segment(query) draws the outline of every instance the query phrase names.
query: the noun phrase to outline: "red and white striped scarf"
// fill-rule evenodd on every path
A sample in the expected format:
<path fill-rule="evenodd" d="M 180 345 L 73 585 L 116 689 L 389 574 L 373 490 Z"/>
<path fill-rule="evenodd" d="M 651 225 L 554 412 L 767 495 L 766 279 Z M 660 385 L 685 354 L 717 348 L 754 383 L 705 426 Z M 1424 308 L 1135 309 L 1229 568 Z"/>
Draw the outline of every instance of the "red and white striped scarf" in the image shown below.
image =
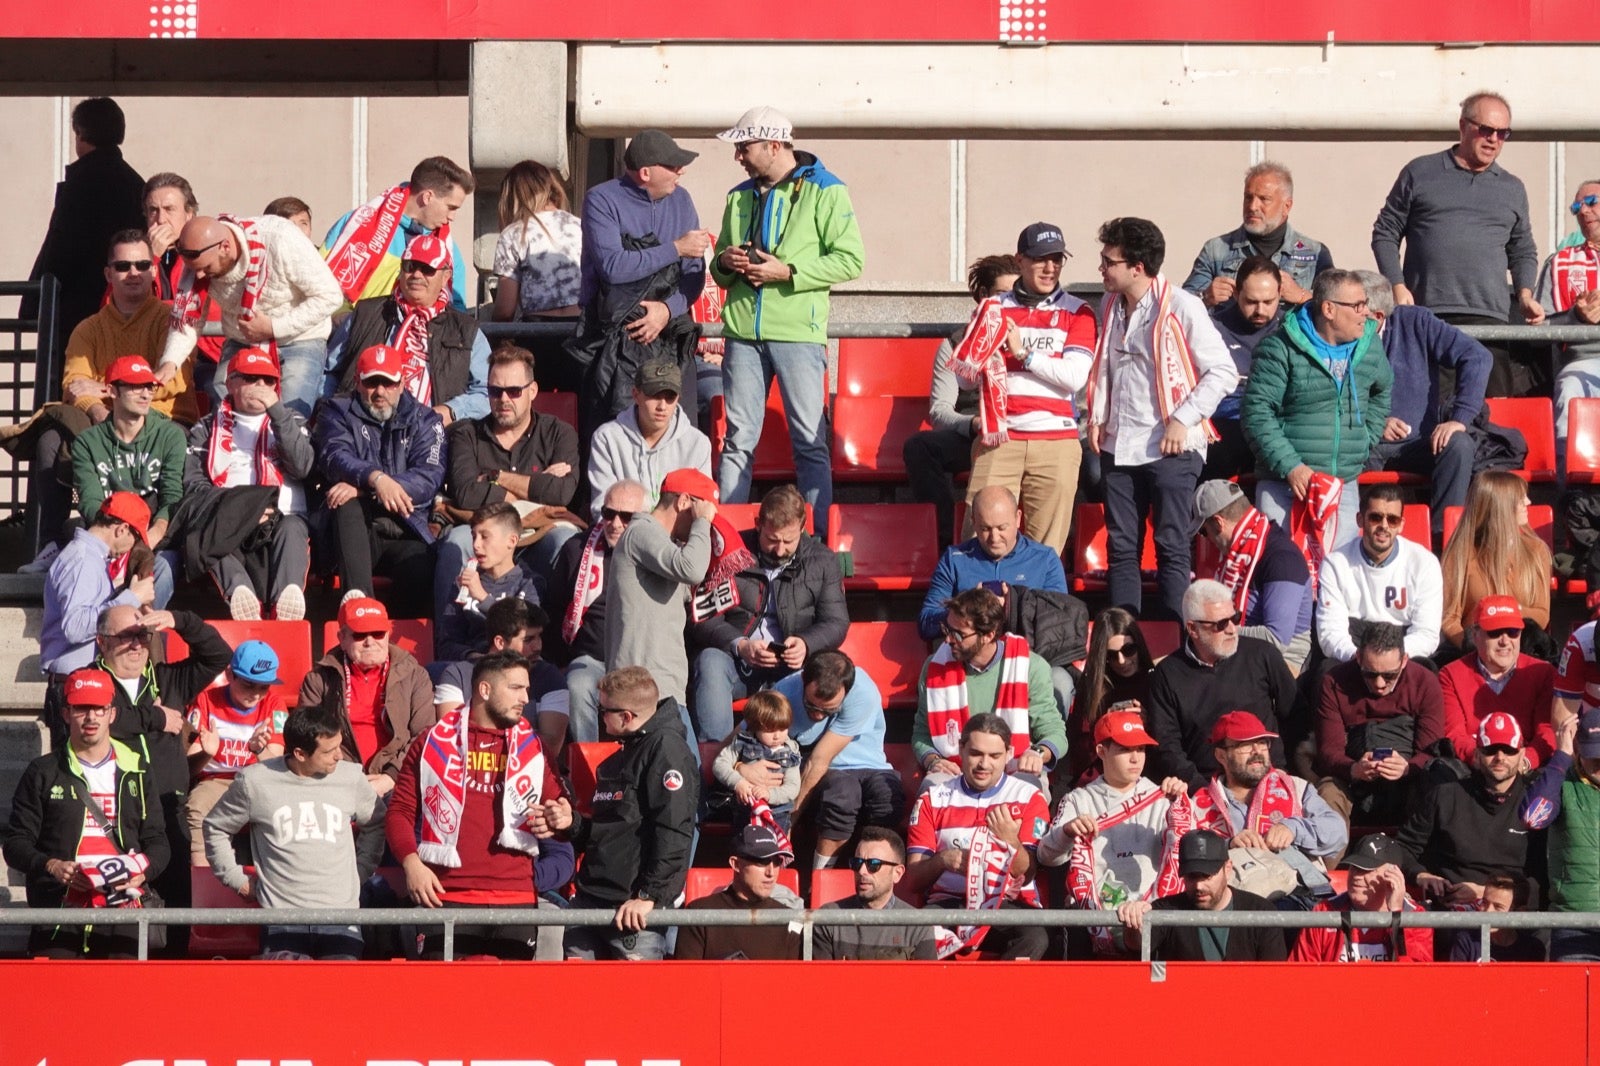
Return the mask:
<path fill-rule="evenodd" d="M 951 760 L 958 754 L 960 733 L 970 716 L 966 666 L 955 659 L 948 645 L 944 643 L 934 653 L 927 670 L 926 697 L 931 744 L 941 756 Z M 1020 757 L 1031 743 L 1028 679 L 1030 649 L 1025 637 L 1006 633 L 1001 639 L 998 687 L 994 712 L 1002 717 L 1012 729 L 1013 756 Z"/>
<path fill-rule="evenodd" d="M 1158 275 L 1152 281 L 1151 291 L 1155 304 L 1151 342 L 1158 412 L 1164 421 L 1172 418 L 1172 412 L 1186 400 L 1199 379 L 1192 350 L 1182 324 L 1171 307 L 1172 295 L 1170 284 L 1164 276 Z M 1120 295 L 1108 292 L 1102 300 L 1100 318 L 1102 325 L 1086 390 L 1086 404 L 1090 421 L 1098 426 L 1108 421 L 1110 394 L 1110 367 L 1106 355 L 1111 331 L 1109 325 L 1122 304 Z M 1211 443 L 1221 439 L 1211 421 L 1207 419 L 1201 422 L 1205 442 Z"/>
<path fill-rule="evenodd" d="M 230 399 L 224 398 L 218 406 L 208 443 L 206 458 L 206 473 L 214 485 L 222 486 L 226 478 L 234 443 L 234 422 L 236 415 Z M 276 437 L 271 428 L 269 419 L 263 416 L 255 447 L 254 464 L 257 486 L 282 486 L 282 475 L 277 465 L 278 458 Z"/>
<path fill-rule="evenodd" d="M 142 853 L 135 852 L 125 854 L 119 853 L 97 857 L 79 855 L 77 861 L 80 869 L 90 883 L 91 891 L 70 888 L 63 903 L 64 907 L 107 907 L 106 893 L 118 888 L 137 875 L 145 874 L 149 868 L 149 859 Z M 136 892 L 142 896 L 142 889 Z"/>
<path fill-rule="evenodd" d="M 1093 844 L 1094 838 L 1166 797 L 1157 787 L 1141 798 L 1099 819 L 1094 836 L 1081 835 L 1075 838 L 1070 854 L 1067 876 L 1067 892 L 1078 908 L 1091 910 L 1112 910 L 1124 900 L 1103 900 L 1097 890 L 1098 878 Z M 1186 794 L 1170 801 L 1166 819 L 1166 829 L 1156 877 L 1140 898 L 1146 900 L 1165 898 L 1183 890 L 1184 882 L 1178 870 L 1178 845 L 1181 837 L 1195 827 L 1194 809 Z M 1122 953 L 1121 927 L 1090 928 L 1089 932 L 1097 955 L 1114 955 Z"/>
<path fill-rule="evenodd" d="M 270 263 L 255 220 L 219 213 L 217 220 L 242 232 L 244 236 L 244 247 L 239 250 L 245 262 L 245 273 L 238 317 L 239 322 L 249 321 L 269 279 Z M 212 278 L 196 279 L 191 264 L 185 263 L 169 317 L 169 330 L 198 330 Z M 265 348 L 276 355 L 277 346 L 274 339 Z"/>
<path fill-rule="evenodd" d="M 432 321 L 450 306 L 451 292 L 448 284 L 442 289 L 439 297 L 431 307 L 420 307 L 408 301 L 402 293 L 403 280 L 396 283 L 392 297 L 402 318 L 395 330 L 391 346 L 403 352 L 407 358 L 401 370 L 403 387 L 423 406 L 432 406 L 432 386 L 429 362 L 429 330 Z"/>
<path fill-rule="evenodd" d="M 1218 561 L 1215 579 L 1229 588 L 1233 596 L 1236 612 L 1243 613 L 1247 610 L 1250 584 L 1254 572 L 1264 553 L 1271 526 L 1270 520 L 1252 506 L 1241 518 L 1234 531 L 1227 549 Z"/>
<path fill-rule="evenodd" d="M 1307 561 L 1313 592 L 1317 590 L 1322 562 L 1330 551 L 1337 535 L 1339 513 L 1343 484 L 1341 480 L 1327 473 L 1316 471 L 1311 476 L 1306 499 L 1292 504 L 1290 516 L 1290 534 L 1297 544 L 1302 545 Z"/>
<path fill-rule="evenodd" d="M 417 854 L 432 866 L 458 869 L 462 864 L 457 847 L 467 793 L 465 761 L 468 738 L 468 713 L 463 709 L 447 712 L 427 734 L 418 767 L 422 831 Z M 544 756 L 538 735 L 525 718 L 510 728 L 506 765 L 500 800 L 503 827 L 494 840 L 500 846 L 535 856 L 539 854 L 538 838 L 524 827 L 531 808 L 539 804 L 544 774 Z"/>
<path fill-rule="evenodd" d="M 1274 767 L 1253 789 L 1244 826 L 1234 825 L 1221 776 L 1214 776 L 1205 788 L 1193 796 L 1198 828 L 1212 830 L 1229 839 L 1247 829 L 1263 835 L 1274 825 L 1284 819 L 1301 817 L 1303 813 L 1301 798 L 1289 774 Z"/>
<path fill-rule="evenodd" d="M 1552 280 L 1552 301 L 1558 314 L 1572 308 L 1578 296 L 1600 288 L 1600 252 L 1588 242 L 1559 250 L 1554 255 L 1551 262 Z"/>
<path fill-rule="evenodd" d="M 952 354 L 951 369 L 962 382 L 976 386 L 979 395 L 980 443 L 991 448 L 1010 439 L 1006 427 L 1008 387 L 1006 366 L 1002 349 L 1007 333 L 1005 318 L 1000 297 L 991 297 L 981 302 L 969 321 L 966 332 Z"/>
<path fill-rule="evenodd" d="M 1006 898 L 1013 881 L 1011 867 L 1017 848 L 995 836 L 986 826 L 980 826 L 974 832 L 969 843 L 967 867 L 964 876 L 966 909 L 977 912 L 999 908 Z M 941 959 L 980 945 L 990 928 L 985 925 L 963 925 L 953 931 L 942 927 L 935 927 L 936 955 Z"/>
<path fill-rule="evenodd" d="M 740 533 L 720 511 L 712 518 L 710 531 L 711 559 L 705 579 L 693 587 L 691 601 L 691 616 L 693 621 L 700 622 L 731 609 L 738 601 L 734 580 L 739 572 L 754 565 L 756 557 L 745 545 Z"/>
<path fill-rule="evenodd" d="M 590 531 L 581 554 L 572 597 L 564 616 L 561 631 L 563 639 L 569 646 L 575 641 L 588 608 L 599 599 L 604 589 L 604 574 L 606 558 L 603 544 L 604 526 L 597 523 Z"/>
<path fill-rule="evenodd" d="M 409 183 L 401 183 L 356 209 L 328 251 L 325 258 L 346 299 L 353 303 L 360 297 L 367 283 L 386 255 L 394 235 L 401 223 L 401 218 L 409 193 Z M 448 223 L 433 234 L 443 240 L 448 240 Z"/>
<path fill-rule="evenodd" d="M 791 839 L 778 823 L 768 802 L 763 799 L 755 799 L 749 807 L 751 815 L 749 824 L 767 827 L 773 834 L 778 845 L 792 855 L 794 851 Z M 785 860 L 783 865 L 787 866 L 793 860 Z"/>

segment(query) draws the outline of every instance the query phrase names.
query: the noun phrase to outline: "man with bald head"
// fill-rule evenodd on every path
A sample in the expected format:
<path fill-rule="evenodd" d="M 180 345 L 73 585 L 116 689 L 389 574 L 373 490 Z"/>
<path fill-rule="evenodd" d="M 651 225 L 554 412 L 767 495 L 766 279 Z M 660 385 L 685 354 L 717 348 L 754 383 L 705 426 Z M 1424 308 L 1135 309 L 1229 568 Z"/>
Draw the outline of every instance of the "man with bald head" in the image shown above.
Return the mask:
<path fill-rule="evenodd" d="M 605 651 L 607 602 L 605 572 L 616 546 L 631 522 L 648 518 L 649 499 L 645 486 L 636 481 L 624 478 L 612 484 L 603 497 L 597 520 L 585 538 L 574 537 L 563 544 L 555 563 L 550 588 L 553 599 L 548 606 L 554 632 L 546 636 L 546 658 L 566 665 L 571 738 L 576 742 L 593 742 L 599 740 L 598 682 L 606 674 Z"/>
<path fill-rule="evenodd" d="M 174 299 L 168 340 L 156 375 L 170 381 L 194 351 L 208 298 L 220 304 L 225 342 L 213 389 L 214 400 L 220 401 L 230 359 L 245 347 L 275 348 L 281 367 L 281 393 L 286 406 L 307 418 L 320 392 L 331 316 L 344 301 L 336 279 L 307 236 L 290 221 L 274 216 L 241 218 L 196 216 L 183 225 L 175 249 L 185 265 Z"/>
<path fill-rule="evenodd" d="M 919 630 L 925 640 L 939 639 L 946 612 L 944 602 L 957 593 L 987 583 L 996 595 L 1004 596 L 1001 585 L 1064 593 L 1068 591 L 1060 555 L 1021 532 L 1023 518 L 1017 499 L 1008 487 L 995 485 L 980 489 L 972 501 L 970 522 L 975 536 L 946 550 L 937 565 L 919 615 Z"/>

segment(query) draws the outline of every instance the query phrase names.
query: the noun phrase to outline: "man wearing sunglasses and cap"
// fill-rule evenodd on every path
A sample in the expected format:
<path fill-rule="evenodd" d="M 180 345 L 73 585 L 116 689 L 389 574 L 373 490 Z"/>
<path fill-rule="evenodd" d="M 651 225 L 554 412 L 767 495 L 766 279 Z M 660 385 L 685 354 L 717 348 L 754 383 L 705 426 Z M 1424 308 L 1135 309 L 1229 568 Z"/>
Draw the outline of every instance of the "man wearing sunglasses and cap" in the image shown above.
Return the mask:
<path fill-rule="evenodd" d="M 449 239 L 422 233 L 409 239 L 400 262 L 400 275 L 391 293 L 359 300 L 329 341 L 327 362 L 332 387 L 326 391 L 349 392 L 356 388 L 358 355 L 374 345 L 392 346 L 404 354 L 403 381 L 407 391 L 421 404 L 432 407 L 449 427 L 455 421 L 483 418 L 490 410 L 486 381 L 491 348 L 474 315 L 451 307 L 453 264 Z"/>
<path fill-rule="evenodd" d="M 861 828 L 852 857 L 847 861 L 854 878 L 854 895 L 824 905 L 820 910 L 895 910 L 915 913 L 919 909 L 896 894 L 895 889 L 905 875 L 907 855 L 905 843 L 893 828 L 869 825 Z M 933 960 L 936 956 L 936 939 L 932 925 L 881 926 L 877 925 L 833 925 L 818 923 L 814 927 L 813 958 L 820 960 L 848 959 L 867 960 Z"/>
<path fill-rule="evenodd" d="M 1473 651 L 1443 667 L 1439 672 L 1446 731 L 1460 760 L 1473 759 L 1480 725 L 1492 714 L 1504 713 L 1517 723 L 1523 739 L 1523 754 L 1530 769 L 1536 769 L 1548 761 L 1554 750 L 1554 735 L 1550 715 L 1554 695 L 1555 671 L 1550 663 L 1521 652 L 1524 623 L 1516 597 L 1499 595 L 1480 598 L 1471 635 Z"/>
<path fill-rule="evenodd" d="M 1551 325 L 1600 325 L 1600 180 L 1586 180 L 1578 186 L 1569 209 L 1578 227 L 1578 233 L 1570 236 L 1545 261 L 1538 278 L 1536 293 Z M 1568 432 L 1568 405 L 1572 399 L 1600 394 L 1600 341 L 1558 343 L 1560 369 L 1555 379 L 1555 414 L 1556 458 L 1564 479 Z"/>
<path fill-rule="evenodd" d="M 766 825 L 750 824 L 735 834 L 730 861 L 734 878 L 725 889 L 688 903 L 684 910 L 765 910 L 798 907 L 799 902 L 779 884 L 779 872 L 794 860 L 788 840 Z M 802 943 L 794 922 L 786 926 L 728 927 L 680 926 L 673 959 L 752 959 L 765 960 L 800 959 Z"/>

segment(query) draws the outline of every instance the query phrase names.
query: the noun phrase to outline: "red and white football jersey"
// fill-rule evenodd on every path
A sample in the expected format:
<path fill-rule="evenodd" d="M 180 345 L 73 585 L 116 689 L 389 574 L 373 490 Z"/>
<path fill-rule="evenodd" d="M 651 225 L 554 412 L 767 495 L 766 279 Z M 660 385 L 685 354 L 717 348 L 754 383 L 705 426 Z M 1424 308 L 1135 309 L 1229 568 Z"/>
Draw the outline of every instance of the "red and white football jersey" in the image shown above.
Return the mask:
<path fill-rule="evenodd" d="M 1005 775 L 997 786 L 981 794 L 970 791 L 962 777 L 930 787 L 920 798 L 911 816 L 907 840 L 908 853 L 933 854 L 952 848 L 969 849 L 975 830 L 985 825 L 989 809 L 1000 804 L 1008 805 L 1021 826 L 1020 839 L 1022 846 L 1032 851 L 1049 824 L 1048 809 L 1039 789 L 1015 776 Z M 965 906 L 965 878 L 959 873 L 945 870 L 928 892 L 928 904 Z M 1024 883 L 1014 883 L 1008 890 L 1005 898 L 1038 907 L 1040 903 L 1035 884 L 1031 879 Z"/>

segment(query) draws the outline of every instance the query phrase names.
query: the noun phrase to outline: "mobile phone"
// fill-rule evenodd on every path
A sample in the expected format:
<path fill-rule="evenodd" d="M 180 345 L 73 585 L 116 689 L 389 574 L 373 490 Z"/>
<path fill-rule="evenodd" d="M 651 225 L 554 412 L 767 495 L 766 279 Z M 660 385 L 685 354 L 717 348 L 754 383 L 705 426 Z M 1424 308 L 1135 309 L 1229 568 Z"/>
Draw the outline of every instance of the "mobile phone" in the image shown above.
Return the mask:
<path fill-rule="evenodd" d="M 1372 757 L 1374 761 L 1382 761 L 1394 754 L 1394 749 L 1386 747 L 1384 748 L 1375 748 L 1372 752 Z"/>
<path fill-rule="evenodd" d="M 785 653 L 785 645 L 781 642 L 774 641 L 768 643 L 768 650 L 773 654 L 780 657 Z"/>
<path fill-rule="evenodd" d="M 744 246 L 748 260 L 752 263 L 762 263 L 767 261 L 769 257 L 759 249 L 752 244 L 748 244 Z"/>
<path fill-rule="evenodd" d="M 989 591 L 998 597 L 1004 597 L 1005 593 L 1005 583 L 1001 581 L 985 581 L 980 584 L 980 587 Z"/>

